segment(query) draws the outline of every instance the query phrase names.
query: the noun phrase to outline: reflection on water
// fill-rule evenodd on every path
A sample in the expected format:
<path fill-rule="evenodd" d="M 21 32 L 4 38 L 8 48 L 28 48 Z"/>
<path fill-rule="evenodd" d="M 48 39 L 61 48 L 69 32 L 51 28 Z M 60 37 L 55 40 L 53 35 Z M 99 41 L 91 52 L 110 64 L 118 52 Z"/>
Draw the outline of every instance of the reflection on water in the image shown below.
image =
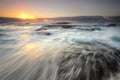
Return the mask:
<path fill-rule="evenodd" d="M 86 64 L 92 62 L 91 53 L 89 57 L 89 52 L 93 52 L 95 53 L 101 49 L 102 50 L 103 50 L 102 53 L 105 51 L 108 53 L 106 50 L 100 48 L 97 46 L 94 47 L 92 44 L 92 46 L 84 45 L 84 43 L 90 43 L 99 41 L 105 43 L 109 43 L 118 48 L 120 48 L 118 38 L 112 39 L 115 37 L 112 37 L 118 35 L 119 31 L 115 30 L 114 32 L 116 32 L 113 34 L 109 32 L 113 32 L 113 29 L 108 30 L 104 31 L 97 31 L 91 32 L 67 29 L 54 29 L 46 30 L 46 32 L 51 32 L 52 34 L 51 36 L 47 36 L 43 34 L 37 34 L 34 30 L 38 28 L 40 26 L 15 26 L 11 25 L 13 26 L 0 26 L 0 80 L 79 80 L 80 78 L 77 76 L 82 74 L 80 74 L 81 65 L 80 60 L 80 59 L 84 59 L 81 57 L 85 55 L 85 61 L 83 60 Z M 84 66 L 87 67 L 88 72 L 91 69 L 91 64 Z M 86 78 L 81 78 L 81 79 L 82 80 L 93 80 L 96 78 L 92 79 L 88 79 L 88 77 Z M 105 56 L 108 58 L 113 59 L 113 57 L 103 54 Z M 98 62 L 99 62 L 106 63 L 100 60 L 104 60 L 103 58 L 98 60 Z M 107 65 L 102 64 L 101 63 L 100 68 L 101 68 L 101 64 L 106 69 Z M 90 77 L 90 71 L 87 75 L 86 72 L 83 75 L 86 75 Z M 82 44 L 83 45 L 78 47 L 78 44 Z M 116 59 L 115 58 L 119 60 L 115 55 L 114 61 Z M 115 52 L 111 50 L 109 50 L 113 53 Z M 77 53 L 80 53 L 81 50 L 82 55 Z M 118 66 L 116 63 L 114 66 Z M 106 62 L 109 61 L 107 58 Z M 94 59 L 97 61 L 95 57 Z M 92 56 L 94 56 L 93 53 Z M 88 61 L 91 60 L 91 62 Z M 100 80 L 102 79 L 97 79 Z"/>

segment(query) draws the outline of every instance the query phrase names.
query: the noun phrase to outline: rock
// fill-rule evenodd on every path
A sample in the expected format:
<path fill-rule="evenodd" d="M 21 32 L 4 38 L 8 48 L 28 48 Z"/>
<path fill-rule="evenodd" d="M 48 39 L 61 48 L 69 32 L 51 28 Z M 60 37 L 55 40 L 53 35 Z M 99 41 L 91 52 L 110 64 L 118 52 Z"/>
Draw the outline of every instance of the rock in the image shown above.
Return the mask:
<path fill-rule="evenodd" d="M 58 25 L 61 26 L 63 28 L 71 28 L 73 26 L 67 24 L 72 24 L 69 22 L 59 22 L 55 23 L 57 27 Z"/>
<path fill-rule="evenodd" d="M 118 25 L 114 24 L 110 24 L 106 26 L 110 27 L 116 27 Z"/>
<path fill-rule="evenodd" d="M 63 25 L 62 28 L 71 28 L 73 26 L 69 25 Z"/>
<path fill-rule="evenodd" d="M 69 22 L 56 22 L 58 23 L 54 23 L 57 24 L 72 24 Z"/>
<path fill-rule="evenodd" d="M 40 28 L 35 30 L 35 31 L 46 30 L 47 30 L 47 27 L 42 27 Z"/>
<path fill-rule="evenodd" d="M 57 80 L 110 80 L 111 76 L 113 76 L 113 78 L 117 76 L 118 74 L 119 76 L 120 68 L 120 50 L 117 50 L 107 47 L 104 46 L 104 48 L 101 44 L 101 46 L 93 44 L 81 44 L 79 45 L 72 45 L 64 49 L 62 58 L 59 64 L 59 66 L 57 74 L 58 75 Z M 117 79 L 112 79 L 115 80 L 119 80 Z M 61 53 L 62 55 L 62 52 Z"/>
<path fill-rule="evenodd" d="M 47 32 L 43 33 L 46 35 L 51 35 L 51 33 Z"/>
<path fill-rule="evenodd" d="M 101 30 L 101 28 L 95 27 L 80 27 L 76 29 L 82 30 L 89 31 Z"/>
<path fill-rule="evenodd" d="M 37 34 L 48 35 L 46 36 L 53 35 L 49 32 L 37 32 Z"/>

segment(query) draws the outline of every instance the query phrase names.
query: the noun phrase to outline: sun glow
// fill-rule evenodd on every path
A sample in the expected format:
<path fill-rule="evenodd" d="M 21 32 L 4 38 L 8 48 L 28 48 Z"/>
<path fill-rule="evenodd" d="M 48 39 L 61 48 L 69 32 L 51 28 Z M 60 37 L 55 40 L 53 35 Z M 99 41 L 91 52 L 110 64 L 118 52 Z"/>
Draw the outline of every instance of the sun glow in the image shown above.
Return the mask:
<path fill-rule="evenodd" d="M 29 14 L 21 13 L 23 14 L 19 14 L 18 18 L 23 19 L 35 19 L 35 16 L 27 15 Z"/>

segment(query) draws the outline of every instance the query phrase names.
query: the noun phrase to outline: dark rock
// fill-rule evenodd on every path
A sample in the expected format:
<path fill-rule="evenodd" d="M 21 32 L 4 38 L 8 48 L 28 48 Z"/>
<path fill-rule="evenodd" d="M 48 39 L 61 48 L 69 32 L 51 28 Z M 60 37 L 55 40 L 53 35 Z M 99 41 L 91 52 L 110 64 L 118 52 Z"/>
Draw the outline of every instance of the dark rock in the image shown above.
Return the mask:
<path fill-rule="evenodd" d="M 63 25 L 62 28 L 71 28 L 73 26 L 69 25 Z"/>
<path fill-rule="evenodd" d="M 58 22 L 54 24 L 56 24 L 57 27 L 58 25 L 61 26 L 63 28 L 71 28 L 72 26 L 68 24 L 72 24 L 69 22 Z"/>
<path fill-rule="evenodd" d="M 89 31 L 101 30 L 101 28 L 93 27 L 80 27 L 76 29 L 82 30 Z"/>
<path fill-rule="evenodd" d="M 106 26 L 110 27 L 116 27 L 118 25 L 114 24 L 110 24 Z"/>
<path fill-rule="evenodd" d="M 85 45 L 81 45 L 77 47 L 77 46 L 72 45 L 68 48 L 66 48 L 64 52 L 66 53 L 63 56 L 62 60 L 60 62 L 58 70 L 58 79 L 56 80 L 110 80 L 111 76 L 117 76 L 115 75 L 119 74 L 120 70 L 120 52 L 119 50 L 115 50 L 111 48 L 105 48 L 101 46 L 94 45 L 90 44 L 92 45 L 87 45 L 83 44 Z M 72 51 L 69 51 L 70 50 Z"/>
<path fill-rule="evenodd" d="M 58 23 L 54 23 L 57 24 L 70 24 L 70 22 L 56 22 Z"/>
<path fill-rule="evenodd" d="M 34 30 L 36 31 L 47 30 L 47 27 L 41 27 L 41 28 Z"/>
<path fill-rule="evenodd" d="M 46 35 L 51 35 L 51 33 L 47 32 L 43 33 Z"/>
<path fill-rule="evenodd" d="M 37 32 L 37 34 L 45 35 L 50 36 L 48 35 L 53 35 L 49 32 Z"/>

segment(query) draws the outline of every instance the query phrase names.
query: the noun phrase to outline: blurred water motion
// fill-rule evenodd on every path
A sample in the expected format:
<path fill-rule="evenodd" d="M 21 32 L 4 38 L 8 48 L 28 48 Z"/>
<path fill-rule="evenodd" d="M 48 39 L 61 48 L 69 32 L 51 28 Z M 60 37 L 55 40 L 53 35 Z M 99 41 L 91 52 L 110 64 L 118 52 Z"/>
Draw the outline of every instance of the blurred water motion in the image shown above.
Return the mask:
<path fill-rule="evenodd" d="M 118 49 L 120 48 L 120 37 L 119 35 L 120 31 L 119 27 L 117 28 L 113 28 L 101 27 L 103 31 L 92 31 L 94 32 L 88 31 L 80 31 L 76 29 L 72 30 L 72 29 L 51 29 L 43 31 L 44 32 L 49 32 L 53 34 L 49 36 L 43 34 L 39 34 L 34 30 L 36 29 L 40 27 L 41 26 L 13 26 L 15 25 L 9 26 L 0 26 L 0 80 L 80 80 L 78 79 L 85 80 L 93 80 L 96 78 L 79 78 L 78 75 L 82 75 L 78 73 L 82 67 L 80 62 L 81 54 L 77 54 L 81 52 L 82 53 L 86 53 L 81 55 L 86 55 L 89 57 L 87 58 L 85 57 L 85 61 L 87 65 L 87 60 L 88 62 L 92 59 L 88 56 L 88 52 L 96 53 L 98 49 L 98 51 L 103 50 L 102 55 L 107 57 L 111 59 L 109 60 L 108 59 L 105 61 L 109 61 L 113 59 L 117 59 L 119 60 L 117 56 L 112 57 L 108 55 L 107 54 L 109 54 L 109 52 L 116 53 L 114 50 L 111 50 L 107 48 L 102 49 L 100 46 L 92 45 L 90 44 L 94 44 L 98 42 L 108 44 Z M 119 62 L 116 60 L 114 66 L 118 67 L 117 63 Z M 118 80 L 120 79 L 116 78 L 112 77 L 111 80 Z M 105 64 L 100 64 L 104 66 L 105 70 L 108 66 L 105 65 Z M 99 60 L 103 63 L 102 58 L 97 61 L 99 62 Z M 83 74 L 89 76 L 91 74 Z M 106 51 L 106 55 L 103 53 L 105 51 Z M 81 46 L 77 46 L 81 44 L 83 44 Z M 117 73 L 117 72 L 113 70 L 113 72 Z M 104 79 L 97 79 L 100 80 L 104 80 Z M 87 66 L 88 70 L 92 68 L 88 68 Z M 112 33 L 110 32 L 114 32 L 114 34 Z M 83 45 L 85 44 L 87 44 L 88 45 Z M 76 69 L 75 71 L 73 70 Z"/>
<path fill-rule="evenodd" d="M 35 80 L 39 79 L 42 80 L 40 79 L 46 80 L 48 77 L 46 76 L 50 76 L 49 77 L 50 80 L 54 80 L 56 78 L 52 78 L 57 74 L 56 72 L 57 66 L 58 68 L 57 63 L 58 59 L 56 59 L 55 55 L 59 55 L 56 53 L 59 53 L 60 48 L 56 46 L 56 48 L 52 49 L 46 49 L 47 47 L 47 45 L 41 44 L 40 46 L 33 44 L 29 43 L 31 44 L 28 44 L 23 47 L 16 52 L 8 56 L 3 58 L 0 62 L 0 79 L 3 80 L 24 80 L 22 79 L 27 80 Z M 49 47 L 53 47 L 51 44 L 51 46 L 49 45 Z M 57 49 L 59 49 L 58 51 L 54 51 Z"/>

